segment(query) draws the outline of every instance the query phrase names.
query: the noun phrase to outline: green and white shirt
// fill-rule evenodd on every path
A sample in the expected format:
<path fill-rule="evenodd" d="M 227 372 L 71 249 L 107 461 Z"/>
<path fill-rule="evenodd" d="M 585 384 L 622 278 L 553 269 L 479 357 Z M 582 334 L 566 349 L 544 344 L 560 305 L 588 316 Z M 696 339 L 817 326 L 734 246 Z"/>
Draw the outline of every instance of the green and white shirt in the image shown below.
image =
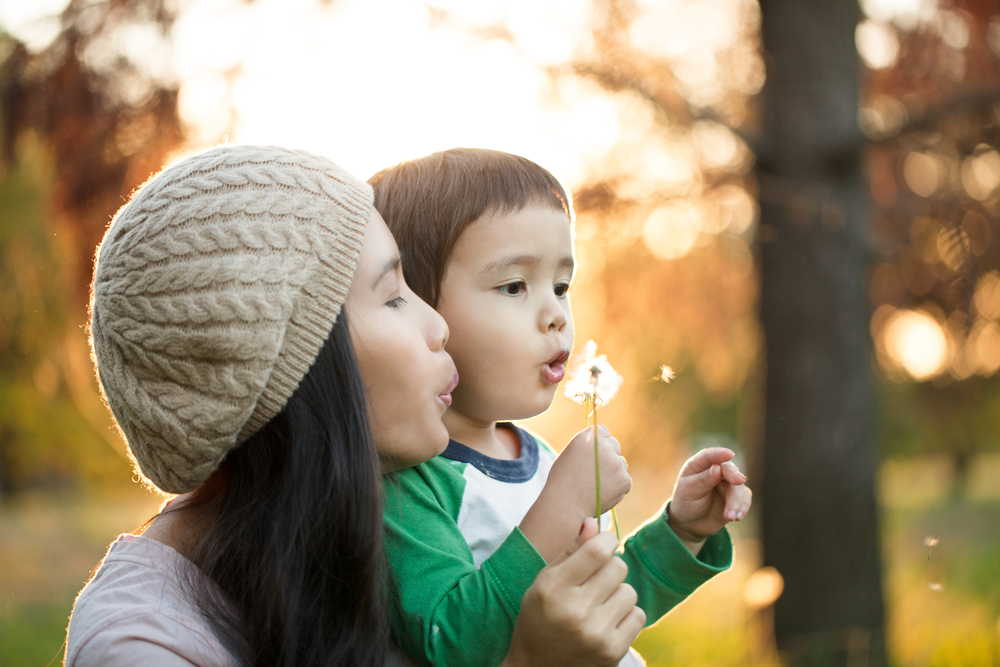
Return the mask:
<path fill-rule="evenodd" d="M 492 459 L 452 440 L 443 455 L 412 468 L 385 477 L 386 553 L 394 586 L 393 633 L 402 650 L 418 665 L 445 665 L 449 667 L 498 665 L 506 655 L 522 597 L 546 562 L 517 527 L 539 495 L 557 454 L 538 437 L 509 423 L 497 426 L 514 430 L 522 446 L 518 460 Z M 628 581 L 635 589 L 650 626 L 703 583 L 732 564 L 732 544 L 725 529 L 708 539 L 696 559 L 672 532 L 662 511 L 626 538 L 621 555 L 629 567 Z"/>

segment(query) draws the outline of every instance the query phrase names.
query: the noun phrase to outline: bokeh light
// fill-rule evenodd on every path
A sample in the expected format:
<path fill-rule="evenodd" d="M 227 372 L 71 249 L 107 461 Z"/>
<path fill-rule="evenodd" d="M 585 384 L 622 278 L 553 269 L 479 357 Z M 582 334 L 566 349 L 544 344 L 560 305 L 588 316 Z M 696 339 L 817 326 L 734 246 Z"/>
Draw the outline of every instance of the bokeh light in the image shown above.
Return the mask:
<path fill-rule="evenodd" d="M 880 94 L 859 109 L 858 115 L 859 127 L 869 138 L 878 139 L 893 135 L 903 127 L 909 119 L 909 114 L 905 106 L 898 100 L 888 95 Z"/>
<path fill-rule="evenodd" d="M 899 56 L 900 50 L 899 40 L 894 29 L 890 25 L 869 20 L 860 23 L 856 29 L 855 39 L 857 50 L 867 66 L 872 69 L 882 69 L 890 67 L 895 64 Z"/>
<path fill-rule="evenodd" d="M 781 595 L 784 588 L 784 581 L 782 576 L 774 567 L 766 566 L 757 570 L 747 578 L 743 590 L 743 600 L 749 609 L 759 609 L 772 605 Z"/>
<path fill-rule="evenodd" d="M 968 195 L 977 200 L 986 200 L 1000 184 L 1000 153 L 986 145 L 981 145 L 976 148 L 975 153 L 964 160 L 962 164 L 961 175 L 962 184 Z"/>
<path fill-rule="evenodd" d="M 904 370 L 913 378 L 919 381 L 926 380 L 940 373 L 945 368 L 948 361 L 949 347 L 943 328 L 934 317 L 922 310 L 903 310 L 895 313 L 889 317 L 883 328 L 884 347 L 891 360 Z"/>
<path fill-rule="evenodd" d="M 969 365 L 974 371 L 984 376 L 990 376 L 1000 370 L 1000 325 L 993 321 L 978 321 L 974 326 L 969 336 L 967 347 Z"/>
<path fill-rule="evenodd" d="M 642 229 L 642 238 L 652 254 L 661 259 L 669 260 L 684 256 L 693 248 L 701 231 L 701 220 L 696 208 L 690 201 L 680 200 L 662 205 L 652 212 L 646 220 Z"/>
<path fill-rule="evenodd" d="M 873 20 L 884 22 L 893 22 L 904 30 L 912 30 L 922 23 L 933 21 L 939 7 L 937 0 L 861 0 L 860 4 L 864 13 Z"/>
<path fill-rule="evenodd" d="M 994 270 L 980 277 L 974 293 L 973 304 L 977 313 L 981 319 L 990 320 L 1000 320 L 1000 273 Z"/>
<path fill-rule="evenodd" d="M 922 197 L 929 197 L 935 193 L 944 181 L 945 173 L 940 157 L 929 153 L 919 152 L 912 152 L 907 157 L 904 164 L 904 177 L 907 184 L 913 192 Z"/>

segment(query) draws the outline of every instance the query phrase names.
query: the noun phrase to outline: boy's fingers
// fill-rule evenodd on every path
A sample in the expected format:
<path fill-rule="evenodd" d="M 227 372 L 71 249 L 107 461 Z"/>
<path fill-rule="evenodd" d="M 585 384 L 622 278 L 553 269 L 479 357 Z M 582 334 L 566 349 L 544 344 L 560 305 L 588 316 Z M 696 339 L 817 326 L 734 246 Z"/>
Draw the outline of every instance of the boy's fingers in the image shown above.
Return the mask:
<path fill-rule="evenodd" d="M 748 487 L 744 487 L 745 491 L 742 496 L 743 500 L 741 507 L 742 516 L 746 516 L 752 504 L 752 490 Z"/>
<path fill-rule="evenodd" d="M 736 455 L 733 451 L 726 448 L 717 447 L 713 448 L 707 448 L 698 452 L 687 461 L 683 468 L 682 474 L 697 474 L 702 472 L 714 465 L 723 463 L 732 459 Z"/>
<path fill-rule="evenodd" d="M 741 485 L 746 482 L 746 477 L 732 461 L 725 461 L 722 465 L 723 476 L 730 484 Z"/>
<path fill-rule="evenodd" d="M 752 493 L 749 488 L 742 484 L 737 486 L 731 484 L 726 496 L 726 501 L 725 518 L 730 521 L 737 521 L 742 519 L 746 514 L 749 508 Z"/>
<path fill-rule="evenodd" d="M 621 455 L 621 446 L 618 440 L 613 437 L 608 436 L 601 439 L 609 443 L 611 447 L 616 454 Z"/>
<path fill-rule="evenodd" d="M 709 493 L 718 486 L 722 479 L 721 474 L 721 470 L 719 465 L 713 465 L 695 475 L 688 476 L 687 481 L 687 488 L 683 495 L 688 498 L 695 497 L 701 497 Z"/>

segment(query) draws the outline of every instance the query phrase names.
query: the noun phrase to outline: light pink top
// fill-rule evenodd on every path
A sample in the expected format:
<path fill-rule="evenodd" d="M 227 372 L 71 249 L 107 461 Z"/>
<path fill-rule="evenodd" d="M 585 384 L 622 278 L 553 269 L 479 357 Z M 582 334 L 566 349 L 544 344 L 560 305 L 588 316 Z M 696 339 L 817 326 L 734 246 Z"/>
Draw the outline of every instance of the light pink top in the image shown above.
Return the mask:
<path fill-rule="evenodd" d="M 167 545 L 141 536 L 121 535 L 110 547 L 102 565 L 77 598 L 69 624 L 65 663 L 66 667 L 110 667 L 138 665 L 144 667 L 230 667 L 235 663 L 228 651 L 221 645 L 211 628 L 186 595 L 188 576 L 202 577 L 193 564 Z"/>

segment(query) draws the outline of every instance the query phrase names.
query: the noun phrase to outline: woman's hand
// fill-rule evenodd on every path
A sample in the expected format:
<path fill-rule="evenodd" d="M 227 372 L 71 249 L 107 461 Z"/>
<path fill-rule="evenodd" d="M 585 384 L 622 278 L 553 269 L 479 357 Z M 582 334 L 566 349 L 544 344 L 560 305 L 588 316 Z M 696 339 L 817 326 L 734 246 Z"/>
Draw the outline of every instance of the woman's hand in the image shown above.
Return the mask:
<path fill-rule="evenodd" d="M 614 554 L 619 542 L 608 532 L 598 534 L 597 520 L 588 517 L 575 543 L 558 559 L 543 569 L 523 598 L 508 654 L 501 667 L 569 666 L 578 667 L 611 667 L 618 664 L 645 623 L 645 613 L 635 605 L 637 597 L 633 588 L 624 582 L 628 566 Z"/>

